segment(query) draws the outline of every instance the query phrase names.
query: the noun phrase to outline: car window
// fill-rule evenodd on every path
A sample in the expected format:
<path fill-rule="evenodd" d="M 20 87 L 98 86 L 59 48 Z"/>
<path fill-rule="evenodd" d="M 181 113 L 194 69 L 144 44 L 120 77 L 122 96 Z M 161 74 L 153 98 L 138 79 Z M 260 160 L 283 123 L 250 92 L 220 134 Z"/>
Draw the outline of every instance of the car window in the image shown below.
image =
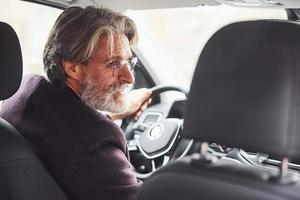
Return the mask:
<path fill-rule="evenodd" d="M 19 38 L 22 50 L 23 64 L 23 74 L 32 73 L 36 73 L 43 74 L 42 54 L 49 32 L 55 21 L 58 16 L 62 11 L 58 9 L 33 3 L 26 2 L 18 0 L 9 0 L 5 1 L 1 1 L 0 12 L 0 21 L 8 23 L 14 28 Z"/>
<path fill-rule="evenodd" d="M 189 87 L 197 60 L 202 49 L 210 37 L 220 28 L 230 23 L 247 20 L 266 19 L 287 19 L 287 14 L 283 8 L 256 8 L 234 7 L 224 5 L 220 6 L 202 6 L 194 8 L 186 8 L 147 10 L 134 11 L 130 10 L 125 13 L 134 20 L 137 24 L 140 37 L 140 41 L 138 45 L 138 50 L 146 59 L 157 75 L 161 82 L 169 82 Z M 158 64 L 157 60 L 164 60 Z M 147 46 L 144 44 L 150 44 Z M 153 53 L 155 50 L 156 54 Z"/>

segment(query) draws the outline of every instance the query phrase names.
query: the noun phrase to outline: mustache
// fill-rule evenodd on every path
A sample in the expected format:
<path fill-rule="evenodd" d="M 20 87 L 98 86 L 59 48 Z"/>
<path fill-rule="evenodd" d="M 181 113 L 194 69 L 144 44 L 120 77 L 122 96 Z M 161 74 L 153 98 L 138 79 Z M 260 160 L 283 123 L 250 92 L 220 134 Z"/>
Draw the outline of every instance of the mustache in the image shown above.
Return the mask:
<path fill-rule="evenodd" d="M 123 91 L 127 93 L 128 92 L 132 89 L 133 85 L 134 84 L 124 84 L 120 85 L 111 85 L 113 86 L 109 87 L 108 92 L 112 92 Z"/>

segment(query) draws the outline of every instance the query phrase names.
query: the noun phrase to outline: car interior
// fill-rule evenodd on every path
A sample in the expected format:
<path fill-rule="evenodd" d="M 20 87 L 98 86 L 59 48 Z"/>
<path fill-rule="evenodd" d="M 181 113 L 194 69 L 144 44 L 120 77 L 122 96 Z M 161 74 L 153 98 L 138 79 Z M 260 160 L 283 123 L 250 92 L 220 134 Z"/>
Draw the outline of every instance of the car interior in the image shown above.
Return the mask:
<path fill-rule="evenodd" d="M 297 172 L 288 169 L 288 160 L 299 161 L 298 129 L 299 97 L 298 85 L 300 76 L 298 69 L 299 61 L 298 53 L 300 46 L 299 34 L 300 28 L 299 24 L 283 21 L 266 21 L 262 20 L 234 23 L 223 28 L 213 35 L 204 48 L 199 58 L 192 82 L 184 118 L 185 121 L 182 136 L 202 143 L 198 153 L 172 163 L 159 170 L 147 179 L 140 191 L 138 199 L 144 200 L 157 199 L 195 199 L 195 197 L 206 199 L 299 199 L 299 177 Z M 265 153 L 282 161 L 281 165 L 276 168 L 265 167 L 256 165 L 242 165 L 230 159 L 218 159 L 212 154 L 207 154 L 207 144 L 212 142 L 233 147 L 241 148 L 248 151 Z M 237 42 L 235 36 L 240 36 Z M 287 120 L 282 120 L 283 115 Z"/>
<path fill-rule="evenodd" d="M 135 71 L 136 83 L 135 88 L 146 87 L 151 88 L 153 101 L 136 122 L 129 118 L 124 120 L 120 125 L 126 137 L 131 160 L 136 176 L 144 182 L 138 194 L 137 200 L 180 200 L 209 199 L 213 200 L 224 199 L 264 199 L 292 200 L 300 199 L 300 147 L 299 143 L 300 97 L 299 87 L 300 73 L 298 69 L 300 45 L 299 3 L 295 0 L 246 0 L 226 0 L 174 1 L 169 5 L 163 1 L 157 1 L 142 3 L 135 3 L 133 7 L 116 0 L 103 2 L 98 1 L 34 0 L 33 2 L 62 9 L 74 5 L 83 6 L 97 2 L 120 11 L 131 9 L 147 9 L 192 6 L 198 5 L 215 6 L 222 4 L 238 6 L 249 6 L 258 5 L 263 7 L 273 5 L 280 6 L 284 5 L 288 20 L 270 19 L 248 20 L 227 24 L 212 34 L 200 52 L 189 89 L 179 84 L 158 84 L 138 52 L 132 52 L 140 58 L 139 67 Z M 12 125 L 0 117 L 0 198 L 9 200 L 68 199 L 68 195 L 63 191 L 30 144 Z M 16 92 L 22 79 L 23 58 L 19 39 L 13 27 L 0 19 L 0 86 L 0 101 L 8 98 Z M 167 101 L 171 90 L 181 97 L 171 102 Z"/>

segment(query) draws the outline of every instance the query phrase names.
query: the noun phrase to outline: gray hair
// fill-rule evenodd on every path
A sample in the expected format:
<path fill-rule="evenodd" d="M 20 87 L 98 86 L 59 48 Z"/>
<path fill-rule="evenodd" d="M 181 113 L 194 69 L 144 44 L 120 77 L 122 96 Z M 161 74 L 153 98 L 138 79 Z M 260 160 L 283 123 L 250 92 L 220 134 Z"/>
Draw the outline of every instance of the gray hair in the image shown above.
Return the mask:
<path fill-rule="evenodd" d="M 99 38 L 104 34 L 108 39 L 107 45 L 109 51 L 107 55 L 112 56 L 113 52 L 113 36 L 116 34 L 124 34 L 128 39 L 131 45 L 137 43 L 137 34 L 136 27 L 133 21 L 127 17 L 111 10 L 105 8 L 85 7 L 87 8 L 75 7 L 70 7 L 60 14 L 51 31 L 47 42 L 45 46 L 43 57 L 44 69 L 50 81 L 56 84 L 63 85 L 67 77 L 63 67 L 62 60 L 64 60 L 76 63 L 87 64 L 95 51 L 99 48 L 98 43 Z"/>

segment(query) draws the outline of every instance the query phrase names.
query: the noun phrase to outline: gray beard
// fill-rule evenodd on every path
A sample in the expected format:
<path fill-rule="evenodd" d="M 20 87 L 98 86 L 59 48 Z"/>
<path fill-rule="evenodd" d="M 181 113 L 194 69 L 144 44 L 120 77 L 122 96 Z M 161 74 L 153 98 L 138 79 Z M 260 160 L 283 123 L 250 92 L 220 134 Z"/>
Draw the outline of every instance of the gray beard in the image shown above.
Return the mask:
<path fill-rule="evenodd" d="M 128 93 L 130 86 L 131 85 L 127 84 L 116 86 L 111 86 L 108 90 L 104 92 L 99 90 L 98 88 L 93 85 L 89 79 L 88 78 L 82 86 L 82 91 L 81 100 L 87 105 L 92 108 L 96 110 L 112 112 L 113 113 L 125 113 L 128 109 L 127 93 Z M 124 89 L 124 95 L 120 96 L 116 100 L 114 97 L 114 93 L 118 92 L 119 91 L 123 91 Z"/>

